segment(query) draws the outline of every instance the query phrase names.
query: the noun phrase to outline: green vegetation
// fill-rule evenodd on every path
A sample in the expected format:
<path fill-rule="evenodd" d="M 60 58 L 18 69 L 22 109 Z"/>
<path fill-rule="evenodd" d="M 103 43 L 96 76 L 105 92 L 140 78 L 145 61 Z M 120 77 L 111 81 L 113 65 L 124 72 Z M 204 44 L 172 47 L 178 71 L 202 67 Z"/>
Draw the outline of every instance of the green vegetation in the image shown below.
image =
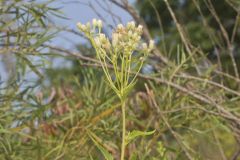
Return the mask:
<path fill-rule="evenodd" d="M 0 160 L 78 160 L 119 159 L 140 160 L 183 160 L 187 159 L 212 160 L 237 160 L 240 156 L 240 114 L 239 110 L 240 102 L 240 54 L 239 49 L 240 37 L 239 19 L 240 11 L 240 3 L 236 0 L 137 0 L 133 7 L 126 1 L 107 0 L 102 2 L 105 6 L 114 5 L 121 8 L 130 14 L 135 22 L 131 22 L 125 25 L 121 25 L 119 17 L 105 7 L 105 12 L 94 9 L 91 3 L 77 5 L 89 5 L 104 22 L 106 13 L 113 18 L 116 25 L 114 30 L 102 25 L 102 21 L 94 19 L 92 24 L 77 24 L 80 31 L 58 26 L 54 21 L 54 17 L 67 19 L 60 8 L 53 7 L 56 1 L 0 0 L 0 56 L 1 62 L 0 77 Z M 63 31 L 85 38 L 90 41 L 76 46 L 77 52 L 54 45 L 54 41 Z M 53 67 L 52 61 L 60 58 L 69 65 L 58 67 Z M 112 32 L 112 36 L 107 36 L 106 31 Z M 100 6 L 97 0 L 93 2 Z M 7 74 L 3 74 L 4 69 Z"/>

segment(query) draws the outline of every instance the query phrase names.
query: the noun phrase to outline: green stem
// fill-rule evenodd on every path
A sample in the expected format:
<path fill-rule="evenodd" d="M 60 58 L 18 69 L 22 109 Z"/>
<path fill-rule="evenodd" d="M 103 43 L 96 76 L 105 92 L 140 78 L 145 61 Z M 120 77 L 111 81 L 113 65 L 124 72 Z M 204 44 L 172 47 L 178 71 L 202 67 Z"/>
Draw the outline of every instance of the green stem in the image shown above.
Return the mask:
<path fill-rule="evenodd" d="M 122 115 L 122 138 L 121 153 L 121 160 L 124 160 L 125 150 L 125 143 L 126 129 L 126 123 L 125 108 L 125 100 L 121 100 Z"/>

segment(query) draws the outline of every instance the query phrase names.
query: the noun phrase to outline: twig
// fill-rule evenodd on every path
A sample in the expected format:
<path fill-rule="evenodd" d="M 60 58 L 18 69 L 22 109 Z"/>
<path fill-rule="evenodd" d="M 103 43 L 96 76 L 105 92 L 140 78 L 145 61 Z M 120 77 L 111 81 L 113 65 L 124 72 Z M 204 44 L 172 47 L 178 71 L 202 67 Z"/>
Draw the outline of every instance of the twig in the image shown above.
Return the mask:
<path fill-rule="evenodd" d="M 235 75 L 239 80 L 239 75 L 237 65 L 235 59 L 233 55 L 233 45 L 232 45 L 227 32 L 223 25 L 222 24 L 219 17 L 218 16 L 213 6 L 211 1 L 209 0 L 204 0 L 205 3 L 209 9 L 209 10 L 217 22 L 219 26 L 223 36 L 227 44 L 228 48 L 228 52 L 231 59 L 235 74 Z"/>

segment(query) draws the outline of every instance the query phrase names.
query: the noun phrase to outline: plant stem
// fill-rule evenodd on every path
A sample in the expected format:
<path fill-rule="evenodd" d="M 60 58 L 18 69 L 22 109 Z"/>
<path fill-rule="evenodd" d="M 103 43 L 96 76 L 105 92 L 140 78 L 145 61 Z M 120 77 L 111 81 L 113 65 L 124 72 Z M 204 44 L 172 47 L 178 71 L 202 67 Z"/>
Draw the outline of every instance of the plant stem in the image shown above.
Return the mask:
<path fill-rule="evenodd" d="M 125 150 L 125 142 L 126 128 L 126 123 L 125 108 L 125 100 L 121 100 L 122 115 L 122 138 L 121 153 L 121 160 L 124 160 Z"/>

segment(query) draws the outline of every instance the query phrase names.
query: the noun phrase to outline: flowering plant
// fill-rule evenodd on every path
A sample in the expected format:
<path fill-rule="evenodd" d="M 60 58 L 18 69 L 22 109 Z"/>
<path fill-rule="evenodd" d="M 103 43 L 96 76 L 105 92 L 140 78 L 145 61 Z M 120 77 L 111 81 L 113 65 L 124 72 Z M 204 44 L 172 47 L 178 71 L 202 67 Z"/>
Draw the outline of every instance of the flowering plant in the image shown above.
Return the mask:
<path fill-rule="evenodd" d="M 141 36 L 144 28 L 140 25 L 136 26 L 134 22 L 130 22 L 125 26 L 119 24 L 116 29 L 112 32 L 111 41 L 102 31 L 102 21 L 100 20 L 93 19 L 92 24 L 88 22 L 86 25 L 79 23 L 77 25 L 78 27 L 85 35 L 90 41 L 92 45 L 95 49 L 98 60 L 99 60 L 108 82 L 110 86 L 115 92 L 121 100 L 122 114 L 122 127 L 123 125 L 122 134 L 121 159 L 122 160 L 124 159 L 124 153 L 125 147 L 129 140 L 126 136 L 125 117 L 125 107 L 126 97 L 133 86 L 136 82 L 136 78 L 141 69 L 144 62 L 148 55 L 154 47 L 154 42 L 152 39 L 149 44 L 141 42 Z M 135 131 L 134 134 L 140 135 L 144 135 L 146 132 Z M 110 64 L 113 68 L 114 74 L 108 69 Z M 133 137 L 135 135 L 127 134 Z"/>

